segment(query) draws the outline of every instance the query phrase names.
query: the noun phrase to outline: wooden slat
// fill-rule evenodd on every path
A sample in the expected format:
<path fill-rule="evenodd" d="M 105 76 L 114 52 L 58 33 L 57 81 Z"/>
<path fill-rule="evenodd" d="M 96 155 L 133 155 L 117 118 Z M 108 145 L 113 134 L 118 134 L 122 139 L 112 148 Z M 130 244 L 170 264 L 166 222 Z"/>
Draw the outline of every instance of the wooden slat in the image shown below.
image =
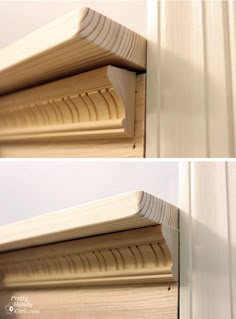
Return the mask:
<path fill-rule="evenodd" d="M 4 94 L 10 92 L 48 81 L 111 64 L 117 66 L 131 68 L 137 70 L 144 71 L 146 62 L 146 40 L 134 32 L 113 21 L 99 13 L 87 8 L 83 8 L 69 14 L 36 31 L 6 48 L 0 51 L 0 94 Z"/>
<path fill-rule="evenodd" d="M 39 309 L 41 313 L 32 316 L 42 319 L 73 319 L 77 318 L 84 319 L 89 319 L 93 318 L 102 319 L 141 319 L 145 318 L 152 319 L 177 319 L 177 304 L 178 286 L 174 283 L 170 285 L 144 285 L 107 287 L 101 288 L 97 287 L 93 287 L 86 289 L 63 289 L 31 290 L 9 291 L 4 293 L 0 292 L 0 318 L 6 318 L 6 314 L 4 306 L 8 304 L 12 295 L 17 296 L 28 296 L 29 300 L 33 305 L 33 309 Z M 17 318 L 22 319 L 26 319 L 31 316 L 27 314 L 17 314 Z"/>

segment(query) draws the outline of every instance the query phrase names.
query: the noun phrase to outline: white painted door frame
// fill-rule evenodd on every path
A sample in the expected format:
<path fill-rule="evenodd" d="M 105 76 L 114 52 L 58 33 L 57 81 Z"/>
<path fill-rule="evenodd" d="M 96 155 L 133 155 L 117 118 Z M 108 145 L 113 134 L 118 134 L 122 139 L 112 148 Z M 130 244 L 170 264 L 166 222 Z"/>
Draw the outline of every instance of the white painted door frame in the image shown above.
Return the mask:
<path fill-rule="evenodd" d="M 236 316 L 236 161 L 232 162 L 188 162 L 181 164 L 180 173 L 180 288 L 180 319 L 221 319 L 223 318 L 234 319 Z"/>
<path fill-rule="evenodd" d="M 224 1 L 216 1 L 212 0 L 206 1 L 177 1 L 147 0 L 147 33 L 148 43 L 147 66 L 147 95 L 146 144 L 146 157 L 198 158 L 207 157 L 235 157 L 236 139 L 236 2 L 232 0 Z"/>

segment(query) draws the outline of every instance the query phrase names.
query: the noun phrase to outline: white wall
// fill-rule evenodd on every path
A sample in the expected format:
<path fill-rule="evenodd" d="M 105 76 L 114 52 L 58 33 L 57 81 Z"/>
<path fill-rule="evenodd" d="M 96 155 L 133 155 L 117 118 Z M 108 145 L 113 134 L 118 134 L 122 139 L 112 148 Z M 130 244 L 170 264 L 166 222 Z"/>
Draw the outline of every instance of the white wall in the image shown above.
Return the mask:
<path fill-rule="evenodd" d="M 59 0 L 53 1 L 11 1 L 0 1 L 0 48 L 8 45 L 38 28 L 65 14 L 78 8 L 85 7 L 87 6 L 98 11 L 105 15 L 139 33 L 145 36 L 146 32 L 146 0 L 97 0 L 86 1 L 82 0 L 72 1 L 63 1 Z"/>
<path fill-rule="evenodd" d="M 120 161 L 90 161 L 86 160 L 78 161 L 32 161 L 20 160 L 16 161 L 2 160 L 0 163 L 0 224 L 4 224 L 27 218 L 51 211 L 73 206 L 104 197 L 134 190 L 143 190 L 158 196 L 174 204 L 178 204 L 178 162 Z"/>
<path fill-rule="evenodd" d="M 227 1 L 197 1 L 193 0 L 181 1 L 164 1 L 148 0 L 148 28 L 147 33 L 149 41 L 148 48 L 147 109 L 147 157 L 234 157 L 236 153 L 236 35 L 236 2 L 231 0 Z"/>
<path fill-rule="evenodd" d="M 187 163 L 182 167 L 180 177 L 180 204 L 181 208 L 180 223 L 180 311 L 180 318 L 183 319 L 232 319 L 236 318 L 236 201 L 236 162 L 225 163 L 225 162 L 197 162 L 193 163 Z"/>

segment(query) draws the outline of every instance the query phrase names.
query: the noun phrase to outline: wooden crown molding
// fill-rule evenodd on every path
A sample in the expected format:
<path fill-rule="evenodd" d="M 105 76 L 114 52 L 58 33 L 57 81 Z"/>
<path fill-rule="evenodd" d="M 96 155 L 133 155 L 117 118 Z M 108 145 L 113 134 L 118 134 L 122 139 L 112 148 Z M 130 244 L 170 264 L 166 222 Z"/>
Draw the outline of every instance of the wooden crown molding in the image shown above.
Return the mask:
<path fill-rule="evenodd" d="M 62 286 L 76 286 L 99 285 L 131 283 L 154 282 L 168 282 L 176 280 L 173 273 L 173 260 L 171 254 L 164 237 L 161 225 L 104 235 L 70 241 L 6 253 L 1 255 L 0 266 L 0 271 L 2 278 L 0 288 L 10 288 Z"/>
<path fill-rule="evenodd" d="M 67 157 L 72 158 L 96 158 L 101 157 L 105 158 L 144 157 L 145 145 L 144 146 L 145 138 L 145 86 L 146 74 L 141 74 L 136 77 L 135 111 L 134 133 L 133 137 L 90 139 L 85 140 L 81 139 L 56 140 L 52 138 L 41 141 L 40 140 L 9 142 L 0 142 L 0 157 L 7 158 L 18 157 L 29 158 L 36 157 L 47 158 L 56 157 L 63 158 Z"/>
<path fill-rule="evenodd" d="M 0 95 L 21 89 L 29 87 L 96 68 L 111 64 L 115 66 L 141 71 L 145 71 L 146 59 L 146 40 L 141 36 L 97 12 L 88 8 L 84 8 L 75 11 L 34 32 L 21 40 L 0 51 Z"/>
<path fill-rule="evenodd" d="M 170 204 L 163 201 L 145 192 L 132 192 L 108 198 L 78 207 L 68 209 L 54 213 L 47 214 L 14 224 L 0 227 L 0 272 L 2 276 L 2 288 L 7 287 L 58 285 L 70 285 L 77 284 L 81 285 L 132 282 L 170 281 L 177 280 L 178 276 L 178 209 Z"/>
<path fill-rule="evenodd" d="M 0 141 L 40 140 L 65 139 L 89 139 L 123 137 L 131 137 L 134 133 L 135 101 L 135 85 L 136 77 L 135 73 L 110 66 L 108 66 L 51 83 L 30 89 L 11 94 L 0 98 Z"/>

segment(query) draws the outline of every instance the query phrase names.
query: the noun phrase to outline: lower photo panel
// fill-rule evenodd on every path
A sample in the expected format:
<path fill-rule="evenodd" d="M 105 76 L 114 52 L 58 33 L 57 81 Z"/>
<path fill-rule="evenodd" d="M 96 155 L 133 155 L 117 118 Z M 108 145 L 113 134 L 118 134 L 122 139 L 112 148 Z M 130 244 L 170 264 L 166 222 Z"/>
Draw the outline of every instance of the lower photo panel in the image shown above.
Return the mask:
<path fill-rule="evenodd" d="M 138 318 L 163 319 L 177 319 L 177 285 L 174 283 L 159 285 L 153 284 L 125 285 L 119 286 L 89 287 L 61 289 L 48 289 L 8 291 L 1 295 L 1 300 L 4 300 L 6 305 L 10 302 L 12 296 L 17 297 L 24 297 L 28 298 L 28 302 L 32 304 L 32 309 L 36 313 L 28 314 L 20 313 L 11 315 L 10 318 L 17 319 L 37 318 L 42 319 L 89 319 L 93 318 L 100 319 L 134 319 Z M 6 318 L 5 309 L 1 309 L 1 318 Z"/>

